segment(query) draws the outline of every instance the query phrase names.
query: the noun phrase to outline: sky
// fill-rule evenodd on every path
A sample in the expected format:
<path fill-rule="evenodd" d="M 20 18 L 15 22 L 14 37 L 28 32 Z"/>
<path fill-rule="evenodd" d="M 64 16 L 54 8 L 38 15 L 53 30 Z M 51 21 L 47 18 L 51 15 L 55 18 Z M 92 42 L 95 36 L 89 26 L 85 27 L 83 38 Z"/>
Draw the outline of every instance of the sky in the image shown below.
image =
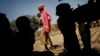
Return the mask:
<path fill-rule="evenodd" d="M 37 8 L 37 6 L 41 3 L 43 3 L 45 6 L 45 10 L 52 16 L 52 20 L 51 23 L 54 24 L 56 23 L 58 17 L 55 15 L 56 10 L 56 6 L 61 3 L 68 3 L 72 6 L 71 7 L 75 9 L 76 7 L 77 9 L 77 4 L 78 4 L 82 5 L 87 3 L 89 1 L 87 0 L 62 0 L 62 2 L 58 2 L 58 0 L 0 0 L 0 13 L 5 13 L 7 16 L 9 20 L 10 21 L 18 19 L 17 18 L 17 17 L 28 14 L 31 15 L 37 15 L 38 11 L 39 12 Z"/>

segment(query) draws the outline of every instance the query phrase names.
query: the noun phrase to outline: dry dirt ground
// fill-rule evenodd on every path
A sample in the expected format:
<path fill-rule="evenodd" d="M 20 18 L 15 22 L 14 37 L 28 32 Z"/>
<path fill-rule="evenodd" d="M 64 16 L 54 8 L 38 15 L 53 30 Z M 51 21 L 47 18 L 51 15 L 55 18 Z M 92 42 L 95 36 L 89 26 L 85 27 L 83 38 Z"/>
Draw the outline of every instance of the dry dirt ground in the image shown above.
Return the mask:
<path fill-rule="evenodd" d="M 54 47 L 55 48 L 49 50 L 54 53 L 55 56 L 59 56 L 59 52 L 60 54 L 63 50 L 64 49 L 63 44 L 63 37 L 61 33 L 59 32 L 61 31 L 55 31 L 57 32 L 52 32 L 52 34 L 50 34 L 50 37 L 53 43 Z M 100 52 L 100 27 L 97 27 L 89 29 L 91 30 L 91 47 L 96 49 L 96 50 Z M 44 45 L 42 43 L 41 45 L 40 38 L 39 36 L 34 37 L 36 38 L 36 41 L 34 45 L 34 50 L 32 51 L 41 51 L 39 52 L 45 51 Z M 81 49 L 82 47 L 83 49 L 83 47 L 80 35 L 79 36 L 78 27 L 76 30 L 76 33 L 78 37 Z M 48 47 L 50 47 L 49 44 Z"/>

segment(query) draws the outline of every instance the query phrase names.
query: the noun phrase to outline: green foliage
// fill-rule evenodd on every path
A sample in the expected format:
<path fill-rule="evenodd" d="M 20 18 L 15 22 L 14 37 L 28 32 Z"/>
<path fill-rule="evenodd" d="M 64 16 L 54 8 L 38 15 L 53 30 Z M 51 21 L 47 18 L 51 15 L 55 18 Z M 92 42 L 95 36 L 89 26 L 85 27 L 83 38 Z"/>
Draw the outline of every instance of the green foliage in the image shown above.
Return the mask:
<path fill-rule="evenodd" d="M 28 15 L 23 15 L 29 18 L 31 27 L 33 28 L 31 29 L 37 30 L 39 27 L 39 21 L 38 17 L 33 15 L 34 16 Z M 11 24 L 11 28 L 14 32 L 17 28 L 16 25 L 15 21 L 16 23 L 16 20 L 12 20 L 10 23 Z"/>
<path fill-rule="evenodd" d="M 27 17 L 28 17 L 31 23 L 30 24 L 33 29 L 36 30 L 39 28 L 39 22 L 38 17 L 33 15 L 34 16 L 28 15 L 24 15 Z"/>

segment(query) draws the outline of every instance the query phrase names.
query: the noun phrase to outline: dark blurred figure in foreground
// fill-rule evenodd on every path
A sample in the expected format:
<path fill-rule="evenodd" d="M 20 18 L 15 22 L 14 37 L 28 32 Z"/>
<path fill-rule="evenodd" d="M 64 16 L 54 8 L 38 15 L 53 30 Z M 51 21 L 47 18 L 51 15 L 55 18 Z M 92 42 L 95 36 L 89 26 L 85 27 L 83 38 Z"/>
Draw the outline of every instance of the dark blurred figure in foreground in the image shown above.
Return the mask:
<path fill-rule="evenodd" d="M 9 56 L 11 53 L 11 41 L 13 32 L 12 31 L 10 28 L 10 24 L 8 18 L 7 19 L 6 14 L 2 13 L 0 13 L 0 39 L 1 43 L 0 47 L 1 55 L 5 56 L 6 55 L 8 54 Z"/>
<path fill-rule="evenodd" d="M 30 22 L 28 18 L 24 16 L 19 16 L 21 17 L 18 17 L 16 21 L 16 25 L 19 31 L 14 35 L 14 40 L 13 38 L 14 42 L 14 49 L 15 53 L 14 51 L 14 56 L 16 55 L 19 56 L 19 55 L 24 56 L 32 56 L 33 54 L 33 45 L 35 41 L 34 36 L 35 38 L 35 32 L 32 28 L 31 30 L 30 23 Z"/>
<path fill-rule="evenodd" d="M 94 0 L 89 0 L 88 3 L 81 6 L 80 6 L 73 11 L 75 17 L 74 17 L 78 23 L 79 25 L 79 32 L 81 36 L 82 41 L 84 46 L 83 50 L 87 56 L 87 54 L 91 54 L 91 49 L 92 51 L 91 46 L 91 38 L 90 25 L 91 22 L 99 19 L 99 14 L 96 13 L 100 11 L 98 10 L 99 8 L 97 6 L 97 0 L 95 3 Z M 97 10 L 97 8 L 98 8 L 98 9 Z"/>
<path fill-rule="evenodd" d="M 73 56 L 78 55 L 79 56 L 80 52 L 80 47 L 77 36 L 76 37 L 75 29 L 75 25 L 74 21 L 75 21 L 73 17 L 72 10 L 70 7 L 71 6 L 67 3 L 62 3 L 58 5 L 57 4 L 56 11 L 56 15 L 59 16 L 58 20 L 57 21 L 58 27 L 63 35 L 64 37 L 64 45 L 65 51 L 67 48 L 67 52 L 68 54 L 66 55 L 70 56 Z"/>

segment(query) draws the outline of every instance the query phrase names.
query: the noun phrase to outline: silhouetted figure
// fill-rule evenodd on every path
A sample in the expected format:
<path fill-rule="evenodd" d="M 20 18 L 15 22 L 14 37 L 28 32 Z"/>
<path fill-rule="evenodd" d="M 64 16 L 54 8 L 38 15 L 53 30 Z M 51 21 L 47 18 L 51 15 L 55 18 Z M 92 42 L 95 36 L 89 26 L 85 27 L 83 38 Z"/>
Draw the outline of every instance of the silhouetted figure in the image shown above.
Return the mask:
<path fill-rule="evenodd" d="M 35 41 L 34 36 L 35 38 L 35 33 L 33 29 L 31 29 L 30 22 L 28 18 L 24 16 L 19 16 L 21 17 L 18 17 L 16 21 L 16 25 L 19 31 L 15 34 L 14 39 L 14 52 L 15 50 L 14 54 L 15 52 L 14 56 L 16 55 L 19 56 L 19 55 L 24 56 L 32 56 L 33 54 L 33 45 Z"/>
<path fill-rule="evenodd" d="M 80 54 L 80 48 L 79 44 L 78 39 L 75 32 L 75 25 L 73 16 L 72 11 L 72 9 L 71 9 L 69 4 L 67 3 L 62 3 L 58 5 L 57 4 L 56 11 L 56 15 L 59 16 L 59 17 L 57 21 L 58 27 L 63 35 L 64 39 L 64 48 L 67 49 L 67 52 L 69 56 L 77 55 Z"/>
<path fill-rule="evenodd" d="M 96 0 L 95 5 L 96 8 L 93 9 L 95 10 L 98 17 L 100 20 L 100 0 Z"/>
<path fill-rule="evenodd" d="M 98 11 L 96 4 L 97 3 L 93 1 L 95 0 L 89 0 L 88 3 L 81 6 L 80 6 L 73 11 L 76 21 L 79 23 L 79 32 L 82 38 L 81 37 L 84 47 L 84 49 L 83 50 L 87 53 L 91 53 L 91 37 L 90 26 L 90 22 L 94 21 L 98 19 L 99 19 L 99 17 L 97 13 Z M 86 53 L 86 55 L 87 55 L 87 54 Z"/>
<path fill-rule="evenodd" d="M 1 55 L 5 56 L 6 54 L 10 55 L 11 53 L 11 41 L 13 32 L 12 31 L 10 28 L 10 24 L 8 18 L 7 19 L 6 14 L 2 13 L 0 13 L 0 39 L 1 43 L 0 47 Z"/>
<path fill-rule="evenodd" d="M 95 3 L 93 0 L 89 0 L 88 3 L 80 6 L 75 9 L 74 8 L 74 12 L 73 10 L 74 14 L 79 22 L 88 22 L 89 21 L 90 22 L 96 20 L 97 20 L 97 15 L 96 11 L 97 13 Z M 80 18 L 80 19 L 79 20 L 79 18 Z"/>

